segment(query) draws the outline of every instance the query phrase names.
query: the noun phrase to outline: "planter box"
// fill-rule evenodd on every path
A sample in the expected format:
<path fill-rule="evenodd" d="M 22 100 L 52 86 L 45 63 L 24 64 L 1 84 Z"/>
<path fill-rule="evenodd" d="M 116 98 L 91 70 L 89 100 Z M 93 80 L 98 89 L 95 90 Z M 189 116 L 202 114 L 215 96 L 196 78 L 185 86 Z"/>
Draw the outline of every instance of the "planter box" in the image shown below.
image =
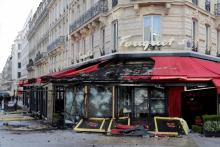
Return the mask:
<path fill-rule="evenodd" d="M 205 137 L 220 137 L 220 131 L 216 132 L 212 132 L 206 131 L 204 129 L 204 133 Z"/>

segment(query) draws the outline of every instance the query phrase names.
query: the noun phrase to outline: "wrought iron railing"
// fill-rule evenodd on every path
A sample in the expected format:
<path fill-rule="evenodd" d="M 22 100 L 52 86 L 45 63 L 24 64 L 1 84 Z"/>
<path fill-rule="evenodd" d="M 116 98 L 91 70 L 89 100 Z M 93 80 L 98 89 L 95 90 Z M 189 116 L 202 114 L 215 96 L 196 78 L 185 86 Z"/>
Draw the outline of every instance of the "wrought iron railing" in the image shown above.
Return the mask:
<path fill-rule="evenodd" d="M 52 42 L 47 48 L 47 51 L 48 53 L 61 46 L 65 44 L 65 36 L 61 36 L 59 37 Z"/>
<path fill-rule="evenodd" d="M 32 68 L 30 67 L 34 66 L 34 63 L 32 59 L 29 59 L 29 62 L 26 66 L 27 69 Z"/>
<path fill-rule="evenodd" d="M 215 14 L 216 16 L 220 16 L 220 3 L 216 3 L 218 4 L 215 4 Z"/>
<path fill-rule="evenodd" d="M 99 14 L 104 12 L 108 11 L 108 1 L 106 0 L 99 0 L 95 5 L 88 10 L 81 16 L 71 25 L 70 24 L 69 30 L 70 28 L 70 33 L 74 32 L 76 30 L 84 24 L 86 23 L 93 18 Z"/>
<path fill-rule="evenodd" d="M 35 61 L 34 59 L 35 63 L 37 62 L 46 56 L 46 53 L 44 52 L 40 53 L 42 52 L 38 52 L 35 57 Z"/>

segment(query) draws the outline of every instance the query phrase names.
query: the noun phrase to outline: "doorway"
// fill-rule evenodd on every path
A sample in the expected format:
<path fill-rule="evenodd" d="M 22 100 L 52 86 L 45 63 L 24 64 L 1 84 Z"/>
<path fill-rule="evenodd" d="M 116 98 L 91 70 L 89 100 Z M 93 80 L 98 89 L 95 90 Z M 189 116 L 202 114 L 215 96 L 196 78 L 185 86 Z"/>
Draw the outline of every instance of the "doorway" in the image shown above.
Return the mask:
<path fill-rule="evenodd" d="M 194 90 L 190 91 L 185 91 L 182 96 L 182 115 L 184 119 L 185 119 L 190 127 L 196 123 L 196 119 L 203 117 L 201 116 L 206 114 L 209 115 L 213 115 L 217 114 L 217 92 L 215 88 L 211 88 L 213 89 Z"/>
<path fill-rule="evenodd" d="M 162 116 L 166 115 L 167 110 L 167 104 L 165 94 L 165 89 L 163 88 L 149 87 L 134 87 L 124 86 L 122 87 L 117 87 L 117 98 L 116 102 L 117 106 L 116 109 L 117 115 L 115 115 L 119 117 L 128 116 L 131 118 L 131 123 L 134 125 L 146 124 L 148 122 L 152 122 L 154 116 Z"/>

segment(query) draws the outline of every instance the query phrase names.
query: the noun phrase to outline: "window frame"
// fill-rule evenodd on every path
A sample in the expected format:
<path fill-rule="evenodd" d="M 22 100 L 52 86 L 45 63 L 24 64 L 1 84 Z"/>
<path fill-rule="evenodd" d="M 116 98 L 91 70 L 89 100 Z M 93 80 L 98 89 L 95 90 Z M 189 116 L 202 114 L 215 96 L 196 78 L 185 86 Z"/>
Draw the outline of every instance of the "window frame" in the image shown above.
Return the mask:
<path fill-rule="evenodd" d="M 152 33 L 154 29 L 154 27 L 151 27 L 154 26 L 154 24 L 153 19 L 154 21 L 153 17 L 155 16 L 159 16 L 160 18 L 160 31 L 159 35 L 160 37 L 159 42 L 162 38 L 162 34 L 161 36 L 162 32 L 162 24 L 161 17 L 162 19 L 161 15 L 157 14 L 159 15 L 156 14 L 154 15 L 144 15 L 143 18 L 143 42 L 147 42 L 152 43 L 154 41 L 153 37 L 153 33 L 152 34 L 151 31 Z M 150 19 L 150 25 L 151 23 L 150 29 L 151 37 L 150 35 L 150 40 L 145 40 L 145 17 L 150 17 L 151 21 Z"/>
<path fill-rule="evenodd" d="M 116 20 L 112 22 L 112 40 L 113 48 L 113 52 L 116 52 L 117 51 L 119 46 L 118 43 L 118 20 Z"/>

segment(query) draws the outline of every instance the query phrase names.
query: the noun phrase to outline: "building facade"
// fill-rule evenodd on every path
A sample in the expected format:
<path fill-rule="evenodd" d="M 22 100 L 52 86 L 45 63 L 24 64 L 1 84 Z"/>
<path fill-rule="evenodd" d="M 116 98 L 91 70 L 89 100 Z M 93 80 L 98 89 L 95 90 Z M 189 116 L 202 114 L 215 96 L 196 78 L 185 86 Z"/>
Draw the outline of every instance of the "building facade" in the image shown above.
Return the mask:
<path fill-rule="evenodd" d="M 29 43 L 27 39 L 27 32 L 29 31 L 29 27 L 32 16 L 32 11 L 31 11 L 28 16 L 24 25 L 21 36 L 22 37 L 21 48 L 21 77 L 18 79 L 23 80 L 24 80 L 28 78 L 27 75 L 28 77 L 27 67 L 29 59 Z"/>
<path fill-rule="evenodd" d="M 21 56 L 22 42 L 23 38 L 22 37 L 22 32 L 23 31 L 19 32 L 15 40 L 14 39 L 14 44 L 12 44 L 11 53 L 12 61 L 11 59 L 12 65 L 12 82 L 13 80 L 12 89 L 13 95 L 17 95 L 19 79 L 21 78 Z"/>
<path fill-rule="evenodd" d="M 9 92 L 12 97 L 13 92 L 12 91 L 12 58 L 11 56 L 9 57 L 8 58 L 3 69 L 2 73 L 2 77 L 3 81 L 1 85 L 2 89 L 3 90 Z"/>
<path fill-rule="evenodd" d="M 168 51 L 192 51 L 215 56 L 219 55 L 219 7 L 220 6 L 217 0 L 212 1 L 206 0 L 197 1 L 185 0 L 152 1 L 136 0 L 85 0 L 81 1 L 73 0 L 63 0 L 59 1 L 53 0 L 44 0 L 40 4 L 31 21 L 31 28 L 27 35 L 28 40 L 30 44 L 29 51 L 29 57 L 30 63 L 28 66 L 29 77 L 38 77 L 60 71 L 70 67 L 75 64 L 109 54 L 117 52 L 159 51 L 157 50 Z"/>
<path fill-rule="evenodd" d="M 220 25 L 219 17 L 220 15 L 220 2 L 216 0 L 164 0 L 160 1 L 148 0 L 44 0 L 39 6 L 30 23 L 31 27 L 27 35 L 29 43 L 29 63 L 27 66 L 29 83 L 26 87 L 26 99 L 31 99 L 29 106 L 33 111 L 42 113 L 48 120 L 52 122 L 59 118 L 74 122 L 79 121 L 79 118 L 104 117 L 108 118 L 131 117 L 133 120 L 138 119 L 145 119 L 156 115 L 185 117 L 192 125 L 195 115 L 200 115 L 208 113 L 213 114 L 219 114 L 218 84 L 215 83 L 220 74 L 217 71 L 219 61 Z M 201 111 L 199 110 L 189 118 L 184 115 L 192 110 L 183 110 L 183 108 L 192 108 L 187 105 L 191 98 L 191 94 L 198 98 L 203 95 L 203 98 L 212 97 L 212 101 L 206 106 L 214 108 L 209 111 L 205 105 Z M 36 79 L 47 79 L 46 86 Z M 199 104 L 198 108 L 203 106 L 206 102 L 198 100 Z M 182 108 L 181 101 L 183 98 L 186 102 Z M 190 105 L 192 106 L 198 101 L 197 100 Z M 178 109 L 174 108 L 178 105 Z"/>

